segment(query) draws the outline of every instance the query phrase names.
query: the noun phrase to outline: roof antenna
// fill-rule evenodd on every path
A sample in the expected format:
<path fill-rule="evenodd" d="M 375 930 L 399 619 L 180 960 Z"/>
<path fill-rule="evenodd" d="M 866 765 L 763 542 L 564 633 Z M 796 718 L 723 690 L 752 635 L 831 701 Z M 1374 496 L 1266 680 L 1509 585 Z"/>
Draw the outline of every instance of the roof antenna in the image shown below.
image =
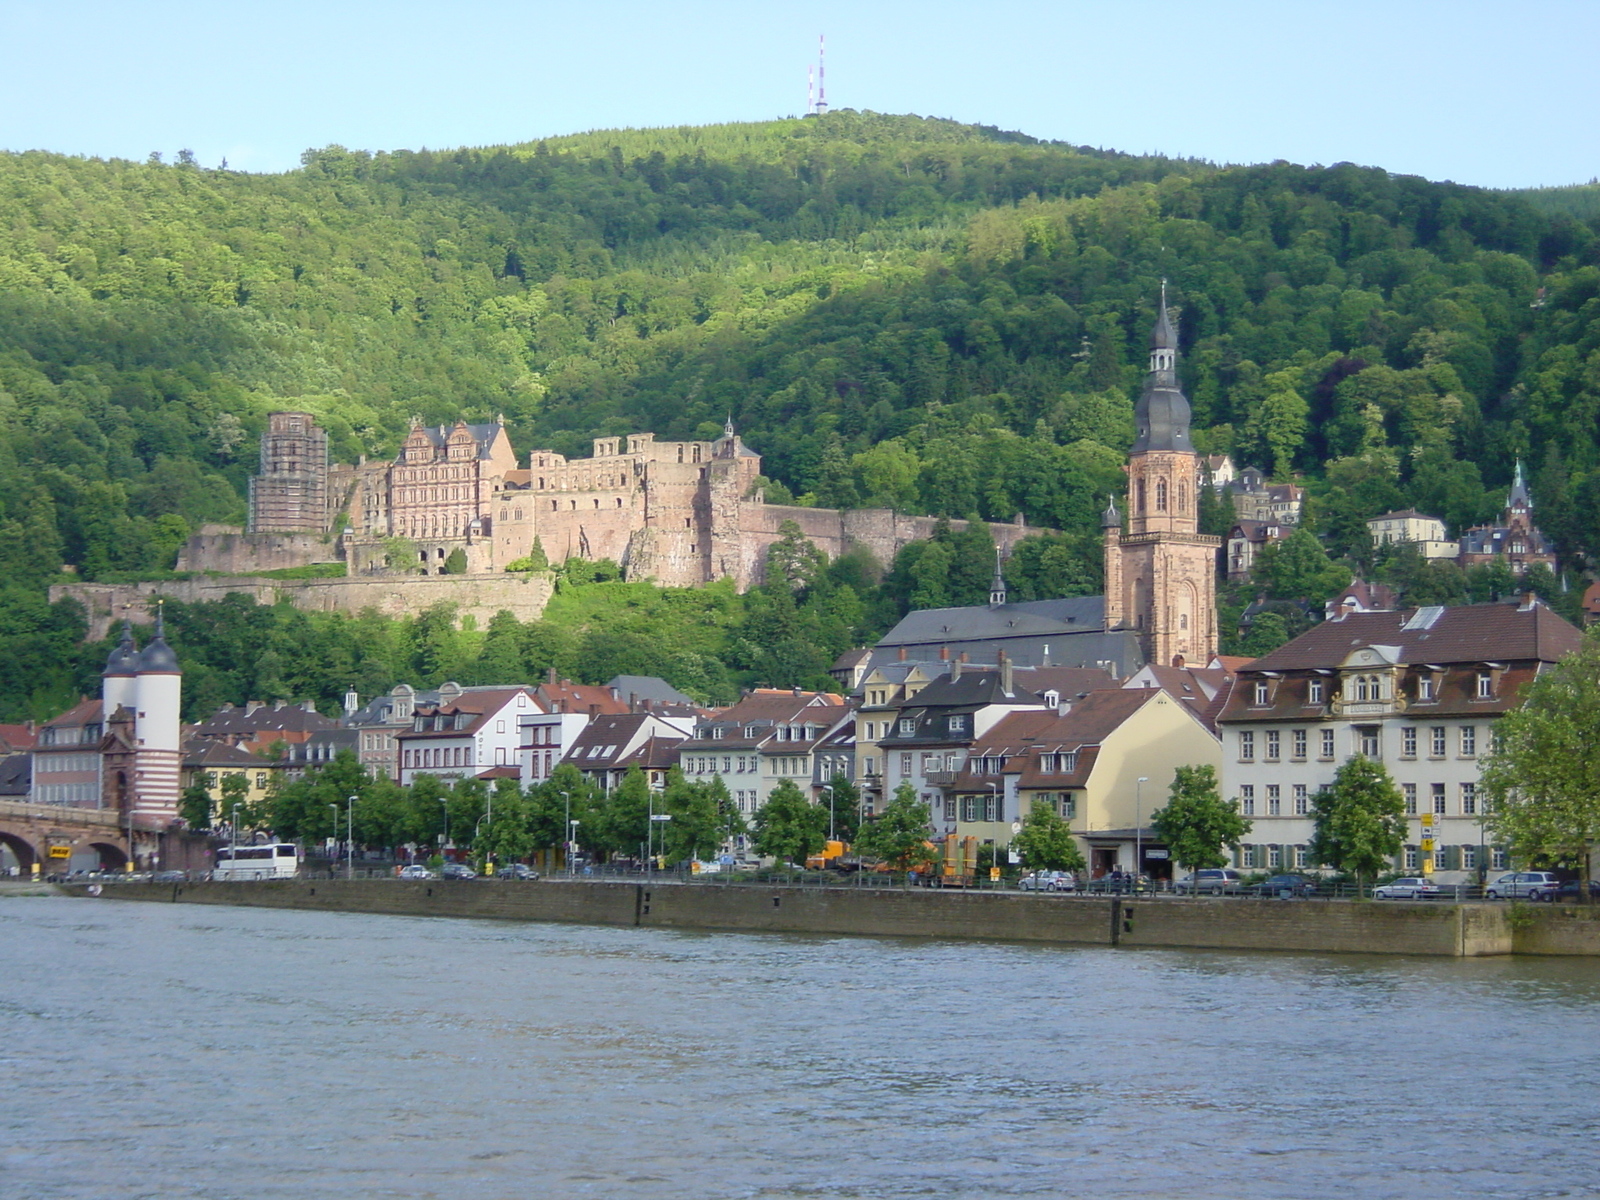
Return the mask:
<path fill-rule="evenodd" d="M 827 113 L 827 105 L 825 89 L 825 39 L 824 35 L 819 34 L 819 55 L 817 71 L 817 77 L 818 87 L 816 109 L 817 114 L 821 115 Z"/>

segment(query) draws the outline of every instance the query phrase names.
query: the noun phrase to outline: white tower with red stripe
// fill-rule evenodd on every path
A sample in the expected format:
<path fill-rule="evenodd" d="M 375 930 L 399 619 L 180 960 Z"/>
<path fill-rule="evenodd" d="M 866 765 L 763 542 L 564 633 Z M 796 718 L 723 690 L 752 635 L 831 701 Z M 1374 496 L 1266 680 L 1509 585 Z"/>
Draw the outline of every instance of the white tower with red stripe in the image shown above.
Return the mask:
<path fill-rule="evenodd" d="M 134 728 L 135 746 L 134 814 L 164 823 L 177 818 L 181 787 L 181 695 L 182 675 L 176 655 L 165 639 L 164 611 L 158 610 L 154 637 L 139 655 L 132 708 L 136 717 Z"/>

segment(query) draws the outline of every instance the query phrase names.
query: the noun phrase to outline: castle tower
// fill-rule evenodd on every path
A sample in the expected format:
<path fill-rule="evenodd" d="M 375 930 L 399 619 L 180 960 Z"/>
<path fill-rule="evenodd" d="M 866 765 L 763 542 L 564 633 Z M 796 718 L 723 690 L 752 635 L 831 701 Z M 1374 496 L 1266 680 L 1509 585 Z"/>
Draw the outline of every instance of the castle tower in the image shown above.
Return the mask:
<path fill-rule="evenodd" d="M 249 533 L 324 533 L 328 524 L 328 448 L 326 432 L 319 427 L 311 414 L 300 412 L 273 412 L 268 415 L 268 426 L 260 441 L 260 473 L 250 479 L 249 510 Z"/>
<path fill-rule="evenodd" d="M 1190 442 L 1190 408 L 1176 378 L 1177 336 L 1168 314 L 1166 286 L 1163 280 L 1160 311 L 1151 339 L 1150 369 L 1135 414 L 1137 433 L 1128 461 L 1127 532 L 1114 528 L 1115 503 L 1105 513 L 1106 596 L 1105 627 L 1137 629 L 1147 662 L 1162 665 L 1206 663 L 1216 653 L 1215 561 L 1220 539 L 1198 533 L 1198 509 L 1201 463 Z"/>
<path fill-rule="evenodd" d="M 137 675 L 139 655 L 133 639 L 130 622 L 124 619 L 120 642 L 113 650 L 102 673 L 102 710 L 104 719 L 108 722 L 120 706 L 135 711 L 137 703 Z"/>
<path fill-rule="evenodd" d="M 175 653 L 165 640 L 164 613 L 158 610 L 154 636 L 137 658 L 136 703 L 134 728 L 135 758 L 133 796 L 134 814 L 165 822 L 176 818 L 179 800 L 182 752 L 181 735 L 181 671 Z"/>

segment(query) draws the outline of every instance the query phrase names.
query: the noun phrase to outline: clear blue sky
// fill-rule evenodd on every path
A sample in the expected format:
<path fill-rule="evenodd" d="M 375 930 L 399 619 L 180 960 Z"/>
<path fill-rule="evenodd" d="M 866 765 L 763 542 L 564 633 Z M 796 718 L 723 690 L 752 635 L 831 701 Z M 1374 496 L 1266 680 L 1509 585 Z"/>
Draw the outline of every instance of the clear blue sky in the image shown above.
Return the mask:
<path fill-rule="evenodd" d="M 1600 41 L 1600 0 L 1272 0 L 1057 0 L 772 3 L 684 0 L 570 2 L 302 0 L 56 0 L 0 0 L 0 147 L 135 158 L 192 147 L 203 164 L 269 172 L 294 166 L 302 149 L 334 143 L 369 149 L 486 145 L 599 128 L 765 119 L 803 111 L 806 69 L 821 31 L 828 36 L 828 96 L 833 106 L 953 117 L 1077 143 L 1232 161 L 1356 162 L 1434 178 L 1500 187 L 1584 182 L 1600 174 L 1600 77 L 1592 61 Z"/>

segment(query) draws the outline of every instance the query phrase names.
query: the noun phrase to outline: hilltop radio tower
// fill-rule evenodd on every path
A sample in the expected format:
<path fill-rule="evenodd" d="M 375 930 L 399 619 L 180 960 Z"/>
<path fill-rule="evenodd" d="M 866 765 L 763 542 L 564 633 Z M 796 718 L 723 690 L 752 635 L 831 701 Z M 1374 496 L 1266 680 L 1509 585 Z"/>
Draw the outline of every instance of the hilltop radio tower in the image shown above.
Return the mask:
<path fill-rule="evenodd" d="M 825 86 L 825 37 L 819 34 L 819 56 L 815 67 L 808 67 L 808 90 L 806 111 L 808 115 L 820 115 L 827 112 L 827 104 Z"/>

